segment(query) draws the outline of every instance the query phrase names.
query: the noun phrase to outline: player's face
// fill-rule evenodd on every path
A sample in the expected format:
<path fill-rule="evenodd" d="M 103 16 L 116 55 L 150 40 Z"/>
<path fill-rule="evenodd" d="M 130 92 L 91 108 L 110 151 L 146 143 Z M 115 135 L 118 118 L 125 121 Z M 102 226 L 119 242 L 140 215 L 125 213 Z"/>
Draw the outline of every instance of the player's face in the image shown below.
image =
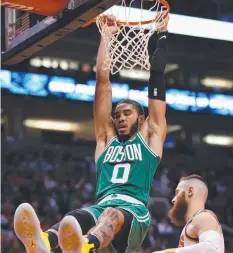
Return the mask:
<path fill-rule="evenodd" d="M 173 205 L 172 209 L 169 212 L 169 217 L 171 221 L 174 225 L 181 226 L 185 225 L 186 221 L 185 220 L 185 216 L 187 212 L 188 207 L 188 203 L 186 199 L 186 190 L 178 185 L 175 192 L 175 196 L 172 201 Z"/>
<path fill-rule="evenodd" d="M 120 104 L 116 107 L 114 115 L 115 122 L 115 126 L 119 136 L 123 138 L 129 138 L 137 132 L 139 127 L 139 118 L 138 113 L 136 109 L 132 104 L 123 103 L 121 104 Z"/>

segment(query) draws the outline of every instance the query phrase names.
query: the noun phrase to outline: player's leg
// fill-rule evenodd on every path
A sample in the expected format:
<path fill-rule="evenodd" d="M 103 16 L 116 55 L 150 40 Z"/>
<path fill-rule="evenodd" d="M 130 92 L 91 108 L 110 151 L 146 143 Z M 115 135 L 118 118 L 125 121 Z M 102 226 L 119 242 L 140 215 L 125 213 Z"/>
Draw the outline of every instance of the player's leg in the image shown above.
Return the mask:
<path fill-rule="evenodd" d="M 28 253 L 35 253 L 39 252 L 42 253 L 46 253 L 50 252 L 50 250 L 54 248 L 58 248 L 58 231 L 60 223 L 56 224 L 52 228 L 45 232 L 42 231 L 40 227 L 40 223 L 38 218 L 34 210 L 31 205 L 25 203 L 20 205 L 17 209 L 15 213 L 14 220 L 14 226 L 17 237 L 21 240 L 25 247 Z M 83 233 L 87 233 L 91 227 L 93 227 L 95 224 L 94 218 L 87 212 L 83 210 L 77 210 L 70 212 L 66 215 L 71 215 L 77 219 L 82 227 Z"/>
<path fill-rule="evenodd" d="M 102 249 L 108 246 L 119 232 L 124 226 L 124 224 L 127 224 L 128 216 L 126 221 L 126 213 L 121 210 L 116 208 L 108 207 L 108 209 L 107 207 L 99 218 L 95 227 L 94 227 L 88 232 L 88 236 L 87 237 L 88 241 L 91 241 L 91 235 L 93 235 L 97 237 L 100 245 L 96 245 L 96 249 Z"/>
<path fill-rule="evenodd" d="M 82 238 L 82 233 L 80 232 L 79 225 L 76 220 L 72 217 L 65 217 L 62 221 L 59 228 L 59 243 L 64 253 L 75 253 L 80 252 L 82 245 L 82 253 L 88 253 L 94 250 L 103 249 L 105 248 L 113 241 L 115 249 L 119 252 L 124 252 L 127 247 L 127 241 L 128 235 L 130 231 L 131 223 L 133 218 L 132 214 L 124 210 L 108 207 L 103 212 L 99 217 L 96 226 L 91 229 L 87 234 L 84 240 Z"/>
<path fill-rule="evenodd" d="M 151 219 L 148 210 L 145 206 L 141 205 L 136 205 L 123 202 L 123 200 L 120 204 L 118 200 L 118 206 L 116 210 L 123 214 L 124 218 L 124 222 L 120 229 L 118 233 L 114 235 L 114 239 L 112 241 L 108 238 L 104 240 L 104 243 L 112 243 L 108 247 L 108 252 L 112 252 L 127 253 L 135 252 L 141 245 L 148 231 L 150 225 Z M 101 215 L 99 217 L 99 221 L 102 226 L 98 227 L 99 232 L 93 230 L 97 230 L 97 226 L 88 232 L 88 236 L 95 233 L 96 234 L 105 231 L 105 229 L 101 231 L 101 229 L 105 227 L 104 223 L 100 222 Z M 95 246 L 96 249 L 102 249 L 103 244 L 99 246 L 101 247 Z M 82 253 L 86 253 L 90 251 L 83 251 L 82 249 Z M 105 213 L 102 213 L 102 217 L 103 215 Z M 95 243 L 92 241 L 93 245 Z M 113 247 L 115 249 L 112 249 L 112 245 Z"/>
<path fill-rule="evenodd" d="M 120 209 L 121 211 L 124 215 L 124 223 L 118 234 L 115 236 L 112 242 L 112 244 L 116 252 L 118 252 L 122 253 L 126 252 L 126 250 L 128 246 L 128 240 L 132 225 L 133 219 L 133 215 L 129 212 L 123 209 Z"/>

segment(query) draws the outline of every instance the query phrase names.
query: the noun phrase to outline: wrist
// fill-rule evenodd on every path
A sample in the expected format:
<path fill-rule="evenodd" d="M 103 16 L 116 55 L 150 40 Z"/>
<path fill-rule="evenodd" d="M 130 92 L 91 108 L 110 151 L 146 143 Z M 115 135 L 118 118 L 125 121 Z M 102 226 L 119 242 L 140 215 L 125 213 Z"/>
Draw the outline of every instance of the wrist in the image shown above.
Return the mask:
<path fill-rule="evenodd" d="M 158 34 L 163 33 L 168 33 L 168 30 L 166 29 L 162 29 L 164 30 L 160 30 L 159 29 Z"/>
<path fill-rule="evenodd" d="M 159 39 L 164 36 L 166 36 L 166 38 L 167 38 L 169 34 L 168 30 L 164 30 L 162 31 L 157 33 L 158 39 Z"/>

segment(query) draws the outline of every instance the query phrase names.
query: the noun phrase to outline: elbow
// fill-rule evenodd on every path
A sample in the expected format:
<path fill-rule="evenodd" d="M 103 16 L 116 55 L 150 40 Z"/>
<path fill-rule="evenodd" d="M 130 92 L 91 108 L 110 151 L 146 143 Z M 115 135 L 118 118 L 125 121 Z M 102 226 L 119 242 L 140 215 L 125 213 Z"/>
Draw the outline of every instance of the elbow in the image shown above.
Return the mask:
<path fill-rule="evenodd" d="M 108 88 L 109 88 L 110 91 L 111 89 L 111 87 L 109 78 L 103 75 L 97 75 L 96 78 L 97 86 L 100 85 L 103 87 Z"/>
<path fill-rule="evenodd" d="M 96 88 L 97 86 L 96 92 L 100 91 L 101 93 L 101 95 L 108 96 L 112 96 L 112 89 L 111 84 L 109 80 L 110 79 L 107 79 L 103 77 L 97 77 L 96 82 Z"/>
<path fill-rule="evenodd" d="M 101 69 L 103 68 L 99 66 L 97 67 L 96 76 L 96 80 L 108 82 L 110 82 L 110 80 L 109 75 L 110 77 L 109 71 Z"/>

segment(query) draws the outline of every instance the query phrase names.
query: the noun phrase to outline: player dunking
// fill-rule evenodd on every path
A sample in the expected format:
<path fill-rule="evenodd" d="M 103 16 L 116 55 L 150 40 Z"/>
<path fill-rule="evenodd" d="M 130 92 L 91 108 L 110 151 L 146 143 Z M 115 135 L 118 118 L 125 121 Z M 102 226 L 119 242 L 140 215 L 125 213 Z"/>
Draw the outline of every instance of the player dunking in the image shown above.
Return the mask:
<path fill-rule="evenodd" d="M 180 182 L 177 186 L 174 199 L 172 201 L 174 205 L 172 209 L 169 212 L 169 216 L 173 224 L 179 226 L 184 226 L 183 230 L 181 234 L 179 243 L 179 247 L 175 249 L 168 249 L 161 251 L 153 252 L 156 253 L 224 253 L 224 239 L 221 227 L 215 214 L 209 210 L 205 209 L 205 204 L 207 199 L 208 193 L 208 189 L 206 184 L 201 176 L 197 175 L 190 175 L 190 176 L 181 178 Z"/>
<path fill-rule="evenodd" d="M 60 247 L 64 253 L 86 253 L 102 249 L 109 252 L 130 253 L 139 248 L 148 230 L 150 223 L 150 215 L 145 205 L 148 201 L 150 189 L 154 174 L 162 157 L 163 145 L 166 134 L 166 125 L 165 112 L 166 108 L 165 97 L 165 86 L 163 77 L 166 64 L 167 17 L 165 24 L 158 33 L 153 35 L 149 42 L 148 49 L 150 57 L 151 67 L 148 91 L 149 103 L 149 117 L 145 119 L 143 107 L 135 101 L 129 100 L 124 100 L 118 103 L 114 112 L 114 118 L 111 117 L 112 109 L 112 90 L 109 78 L 109 71 L 102 68 L 106 55 L 106 46 L 107 41 L 101 40 L 97 58 L 97 79 L 94 108 L 95 133 L 97 145 L 95 155 L 97 174 L 96 205 L 68 213 L 61 222 L 55 225 L 46 232 L 41 232 L 39 221 L 32 207 L 26 203 L 19 206 L 16 211 L 14 221 L 14 226 L 16 234 L 23 243 L 28 253 L 48 253 L 52 248 Z M 108 25 L 112 30 L 109 35 L 114 34 L 114 18 L 108 15 L 107 20 Z"/>

